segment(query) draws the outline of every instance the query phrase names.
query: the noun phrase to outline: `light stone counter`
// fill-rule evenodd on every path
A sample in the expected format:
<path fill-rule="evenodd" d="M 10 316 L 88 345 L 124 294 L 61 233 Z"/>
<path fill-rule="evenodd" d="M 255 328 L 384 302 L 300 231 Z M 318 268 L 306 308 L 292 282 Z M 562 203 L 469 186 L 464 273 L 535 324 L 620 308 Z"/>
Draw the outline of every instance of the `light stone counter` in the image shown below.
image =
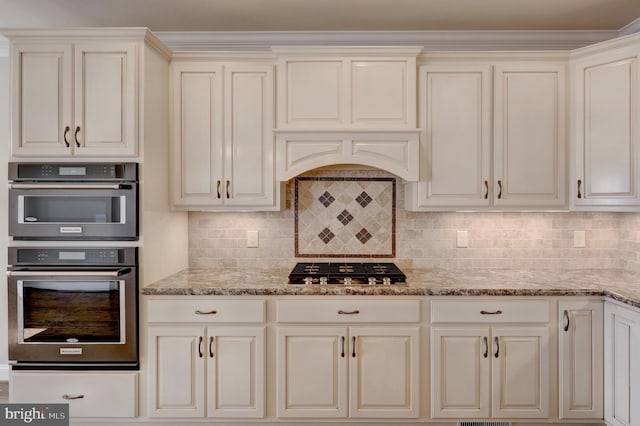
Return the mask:
<path fill-rule="evenodd" d="M 335 285 L 287 285 L 289 270 L 273 270 L 247 271 L 235 269 L 200 269 L 190 268 L 142 288 L 142 295 L 217 295 L 230 296 L 253 295 L 269 296 L 296 295 L 370 295 L 433 296 L 605 296 L 640 308 L 640 274 L 622 270 L 532 270 L 524 271 L 502 270 L 456 271 L 424 269 L 403 269 L 407 277 L 407 285 L 377 286 L 355 285 L 351 286 Z"/>

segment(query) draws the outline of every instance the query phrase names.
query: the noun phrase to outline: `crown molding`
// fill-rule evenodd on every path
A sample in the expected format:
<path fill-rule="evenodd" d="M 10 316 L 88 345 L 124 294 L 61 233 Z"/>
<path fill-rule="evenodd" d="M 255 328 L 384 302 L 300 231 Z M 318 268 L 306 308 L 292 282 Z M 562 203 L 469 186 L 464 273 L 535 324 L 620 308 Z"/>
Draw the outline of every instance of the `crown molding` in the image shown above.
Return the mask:
<path fill-rule="evenodd" d="M 273 46 L 406 46 L 418 46 L 430 50 L 570 50 L 618 37 L 618 31 L 597 30 L 599 31 L 269 31 L 265 32 L 243 31 L 201 32 L 156 32 L 157 36 L 173 51 L 224 51 L 228 50 L 239 51 L 268 51 Z"/>
<path fill-rule="evenodd" d="M 618 35 L 620 36 L 624 36 L 640 32 L 640 17 L 633 21 L 623 27 L 618 31 Z"/>
<path fill-rule="evenodd" d="M 634 55 L 637 50 L 637 46 L 640 40 L 640 33 L 632 33 L 628 35 L 622 36 L 604 43 L 599 43 L 583 47 L 570 52 L 570 59 L 578 59 L 590 55 L 610 51 L 613 49 L 629 49 Z"/>

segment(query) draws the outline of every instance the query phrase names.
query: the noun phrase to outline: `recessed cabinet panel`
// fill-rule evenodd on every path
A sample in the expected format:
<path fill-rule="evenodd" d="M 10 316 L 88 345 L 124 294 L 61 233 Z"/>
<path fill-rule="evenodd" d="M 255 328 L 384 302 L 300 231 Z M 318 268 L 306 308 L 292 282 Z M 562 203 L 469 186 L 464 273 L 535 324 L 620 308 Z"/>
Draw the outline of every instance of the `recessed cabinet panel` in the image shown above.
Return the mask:
<path fill-rule="evenodd" d="M 69 155 L 69 149 L 64 142 L 65 128 L 71 124 L 71 45 L 34 46 L 22 47 L 16 43 L 13 61 L 13 96 L 12 133 L 12 155 Z"/>
<path fill-rule="evenodd" d="M 378 124 L 415 126 L 415 115 L 413 114 L 409 117 L 408 101 L 407 62 L 403 61 L 352 61 L 351 66 L 351 124 L 362 126 L 369 124 Z M 409 122 L 413 117 L 413 123 Z"/>
<path fill-rule="evenodd" d="M 280 110 L 280 120 L 286 119 L 279 125 L 301 127 L 320 127 L 328 125 L 338 126 L 343 122 L 344 84 L 344 64 L 342 60 L 310 61 L 284 61 L 284 79 L 281 83 L 284 90 L 283 109 Z"/>

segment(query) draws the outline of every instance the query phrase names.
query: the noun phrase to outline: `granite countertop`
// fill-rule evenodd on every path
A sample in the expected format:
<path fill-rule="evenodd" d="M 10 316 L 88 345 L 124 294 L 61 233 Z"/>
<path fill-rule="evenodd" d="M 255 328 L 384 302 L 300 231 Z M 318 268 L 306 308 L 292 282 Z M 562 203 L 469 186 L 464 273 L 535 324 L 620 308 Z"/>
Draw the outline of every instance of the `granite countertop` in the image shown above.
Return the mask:
<path fill-rule="evenodd" d="M 268 296 L 293 295 L 381 295 L 418 296 L 605 296 L 640 308 L 640 273 L 617 269 L 545 270 L 480 270 L 458 271 L 431 269 L 404 269 L 408 284 L 391 286 L 287 285 L 289 270 L 277 269 L 250 271 L 235 269 L 205 269 L 189 268 L 142 288 L 142 295 L 220 295 L 229 296 L 252 295 Z"/>

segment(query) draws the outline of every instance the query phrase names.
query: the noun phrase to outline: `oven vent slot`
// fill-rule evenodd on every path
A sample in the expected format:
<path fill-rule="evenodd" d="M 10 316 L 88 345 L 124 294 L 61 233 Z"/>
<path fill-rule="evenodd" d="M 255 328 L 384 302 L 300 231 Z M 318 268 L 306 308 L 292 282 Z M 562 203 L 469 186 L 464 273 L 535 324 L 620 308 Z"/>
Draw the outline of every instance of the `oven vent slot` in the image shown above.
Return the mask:
<path fill-rule="evenodd" d="M 459 422 L 458 421 L 457 426 L 512 426 L 512 422 L 506 422 L 484 421 L 466 421 L 464 422 Z"/>

